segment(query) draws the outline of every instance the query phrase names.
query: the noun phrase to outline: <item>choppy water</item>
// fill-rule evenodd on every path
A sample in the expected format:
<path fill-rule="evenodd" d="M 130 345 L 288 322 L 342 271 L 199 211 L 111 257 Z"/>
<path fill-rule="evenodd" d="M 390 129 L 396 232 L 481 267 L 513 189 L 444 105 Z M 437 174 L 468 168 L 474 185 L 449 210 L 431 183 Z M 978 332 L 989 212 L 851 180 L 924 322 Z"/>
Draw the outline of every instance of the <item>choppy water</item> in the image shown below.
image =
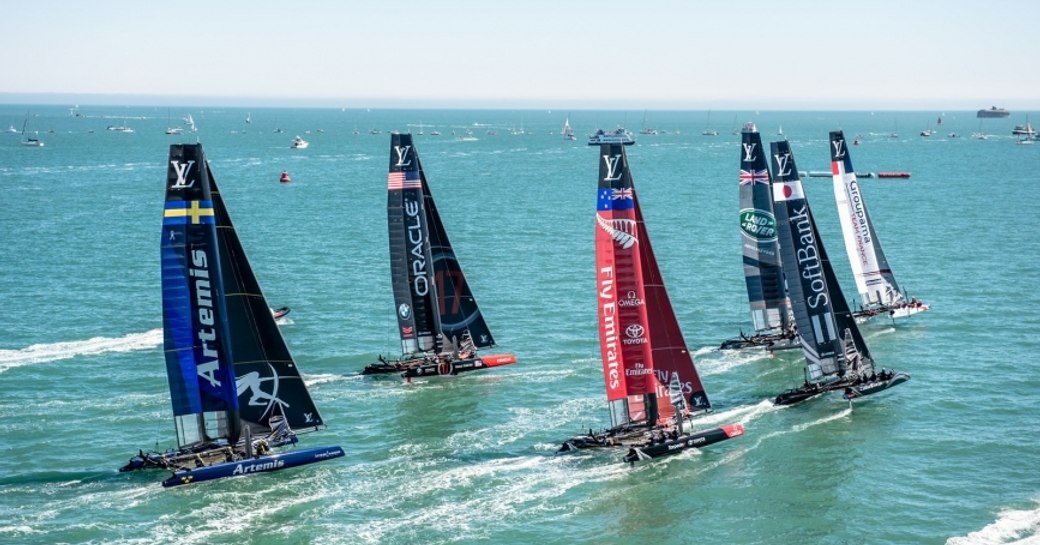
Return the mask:
<path fill-rule="evenodd" d="M 0 541 L 7 543 L 614 543 L 705 544 L 845 543 L 981 545 L 1040 542 L 1040 405 L 1037 211 L 1040 146 L 1016 146 L 1009 130 L 1023 119 L 984 120 L 990 141 L 967 138 L 980 125 L 973 112 L 948 112 L 939 136 L 917 137 L 937 112 L 713 112 L 718 138 L 699 135 L 709 121 L 705 112 L 650 112 L 648 122 L 671 133 L 644 137 L 628 152 L 649 230 L 680 321 L 717 410 L 708 423 L 744 422 L 746 437 L 629 469 L 615 452 L 556 456 L 561 439 L 607 422 L 594 313 L 593 230 L 597 151 L 558 136 L 565 115 L 581 134 L 623 123 L 638 130 L 643 112 L 254 110 L 248 126 L 242 109 L 191 110 L 236 226 L 272 306 L 292 306 L 291 322 L 282 329 L 330 428 L 304 437 L 303 445 L 341 444 L 348 458 L 299 469 L 164 491 L 158 474 L 117 474 L 130 453 L 174 440 L 162 357 L 158 242 L 168 144 L 178 139 L 162 131 L 189 110 L 82 107 L 76 119 L 63 108 L 32 107 L 45 148 L 22 148 L 17 135 L 0 135 L 0 303 Z M 909 170 L 910 181 L 864 180 L 862 189 L 899 282 L 934 309 L 895 326 L 882 321 L 864 328 L 879 365 L 909 371 L 912 382 L 850 408 L 837 396 L 783 409 L 766 400 L 802 379 L 799 354 L 719 353 L 711 348 L 749 325 L 741 268 L 736 202 L 739 140 L 729 129 L 754 119 L 768 141 L 782 124 L 802 171 L 828 169 L 827 131 L 839 127 L 864 142 L 851 150 L 858 171 Z M 395 351 L 384 207 L 389 129 L 419 131 L 416 141 L 446 226 L 501 348 L 517 354 L 521 363 L 493 372 L 413 383 L 351 376 L 379 353 Z M 829 178 L 804 182 L 830 253 L 843 256 Z M 26 107 L 0 105 L 0 125 L 21 126 Z M 296 133 L 311 141 L 309 150 L 288 148 Z M 105 126 L 126 122 L 135 134 L 107 132 Z M 295 180 L 285 187 L 276 180 L 284 168 Z M 455 140 L 468 126 L 478 140 Z M 853 292 L 849 270 L 841 269 L 847 293 Z"/>

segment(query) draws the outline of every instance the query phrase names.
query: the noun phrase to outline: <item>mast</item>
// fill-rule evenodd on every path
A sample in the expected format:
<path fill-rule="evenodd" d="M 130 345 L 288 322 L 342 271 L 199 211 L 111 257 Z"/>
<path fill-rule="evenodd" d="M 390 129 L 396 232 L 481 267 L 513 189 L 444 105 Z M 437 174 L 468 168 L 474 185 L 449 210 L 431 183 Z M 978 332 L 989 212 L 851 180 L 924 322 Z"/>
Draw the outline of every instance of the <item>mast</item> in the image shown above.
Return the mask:
<path fill-rule="evenodd" d="M 831 131 L 830 136 L 832 177 L 839 218 L 850 263 L 862 303 L 866 306 L 889 305 L 898 303 L 904 299 L 888 263 L 870 218 L 852 163 L 843 131 Z"/>
<path fill-rule="evenodd" d="M 430 241 L 430 230 L 425 208 L 426 204 L 419 162 L 410 134 L 391 134 L 388 185 L 388 222 L 391 274 L 399 333 L 404 355 L 439 350 L 437 338 L 441 331 Z"/>
<path fill-rule="evenodd" d="M 741 241 L 744 274 L 754 329 L 759 332 L 778 328 L 786 330 L 789 324 L 790 306 L 784 286 L 783 272 L 780 261 L 776 219 L 774 215 L 766 153 L 762 145 L 761 137 L 754 123 L 748 122 L 741 129 L 741 161 L 739 175 L 739 197 Z"/>
<path fill-rule="evenodd" d="M 807 361 L 807 380 L 814 382 L 824 381 L 829 377 L 850 377 L 855 374 L 868 375 L 873 369 L 873 361 L 851 313 L 835 276 L 800 181 L 794 158 L 787 140 L 770 144 L 774 178 L 772 183 L 774 206 L 777 219 L 781 261 L 786 278 L 795 280 L 788 282 L 787 286 L 803 352 Z"/>
<path fill-rule="evenodd" d="M 239 406 L 231 354 L 223 278 L 209 175 L 201 145 L 172 145 L 169 152 L 161 248 L 165 356 L 178 444 L 180 447 L 224 437 L 231 443 L 237 442 L 240 432 Z"/>

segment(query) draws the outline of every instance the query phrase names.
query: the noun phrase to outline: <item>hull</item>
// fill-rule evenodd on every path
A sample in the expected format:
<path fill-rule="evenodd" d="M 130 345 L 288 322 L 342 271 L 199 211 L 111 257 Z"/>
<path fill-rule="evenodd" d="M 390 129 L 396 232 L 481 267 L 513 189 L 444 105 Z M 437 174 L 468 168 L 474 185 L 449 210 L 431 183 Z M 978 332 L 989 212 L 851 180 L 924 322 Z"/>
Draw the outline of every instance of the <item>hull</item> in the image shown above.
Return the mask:
<path fill-rule="evenodd" d="M 759 334 L 748 336 L 741 335 L 740 337 L 726 340 L 719 347 L 720 350 L 735 350 L 753 348 L 761 348 L 773 351 L 799 348 L 800 344 L 797 337 L 793 338 L 777 333 L 775 334 Z"/>
<path fill-rule="evenodd" d="M 888 373 L 883 372 L 881 376 L 877 376 L 864 380 L 846 380 L 827 383 L 808 383 L 798 388 L 788 390 L 775 397 L 774 405 L 791 405 L 796 404 L 821 394 L 832 391 L 843 391 L 843 398 L 850 400 L 880 392 L 908 381 L 911 377 L 906 373 L 893 371 Z"/>
<path fill-rule="evenodd" d="M 613 448 L 626 447 L 644 441 L 646 434 L 652 429 L 644 422 L 624 424 L 595 434 L 590 428 L 588 435 L 575 436 L 565 441 L 557 452 L 568 452 L 593 448 Z"/>
<path fill-rule="evenodd" d="M 661 441 L 652 441 L 640 446 L 633 446 L 623 458 L 623 462 L 634 463 L 640 460 L 647 460 L 675 454 L 694 448 L 700 448 L 745 434 L 742 424 L 736 423 L 705 431 L 681 435 Z"/>
<path fill-rule="evenodd" d="M 276 471 L 328 460 L 344 456 L 344 451 L 338 446 L 312 448 L 276 454 L 260 456 L 252 459 L 212 464 L 213 465 L 175 471 L 173 475 L 162 482 L 163 487 L 172 487 L 229 477 Z"/>
<path fill-rule="evenodd" d="M 455 375 L 464 372 L 474 371 L 516 363 L 516 356 L 509 354 L 501 354 L 451 360 L 432 356 L 392 360 L 383 360 L 368 365 L 362 370 L 362 375 L 389 374 L 400 374 L 404 377 L 409 378 L 428 376 Z"/>
<path fill-rule="evenodd" d="M 893 372 L 888 378 L 865 381 L 853 386 L 847 387 L 843 395 L 844 398 L 849 400 L 868 395 L 877 393 L 910 380 L 910 375 L 902 372 Z"/>
<path fill-rule="evenodd" d="M 853 317 L 857 323 L 864 323 L 875 317 L 884 315 L 893 319 L 904 318 L 929 310 L 930 306 L 928 304 L 919 302 L 912 302 L 888 306 L 883 306 L 860 310 L 853 312 Z"/>

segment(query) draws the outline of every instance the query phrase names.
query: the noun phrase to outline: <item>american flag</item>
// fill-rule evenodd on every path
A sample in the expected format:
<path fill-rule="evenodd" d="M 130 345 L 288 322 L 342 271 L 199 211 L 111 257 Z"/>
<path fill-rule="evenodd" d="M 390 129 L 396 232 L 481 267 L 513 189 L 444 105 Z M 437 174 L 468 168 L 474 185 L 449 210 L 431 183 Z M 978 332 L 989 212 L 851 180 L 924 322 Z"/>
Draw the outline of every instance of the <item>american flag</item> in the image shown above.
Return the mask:
<path fill-rule="evenodd" d="M 397 190 L 415 188 L 421 188 L 421 180 L 417 171 L 403 171 L 399 172 L 390 172 L 388 176 L 388 190 Z"/>
<path fill-rule="evenodd" d="M 769 184 L 769 178 L 768 171 L 765 169 L 756 171 L 751 169 L 750 171 L 741 169 L 739 175 L 740 185 L 752 185 L 756 183 Z"/>

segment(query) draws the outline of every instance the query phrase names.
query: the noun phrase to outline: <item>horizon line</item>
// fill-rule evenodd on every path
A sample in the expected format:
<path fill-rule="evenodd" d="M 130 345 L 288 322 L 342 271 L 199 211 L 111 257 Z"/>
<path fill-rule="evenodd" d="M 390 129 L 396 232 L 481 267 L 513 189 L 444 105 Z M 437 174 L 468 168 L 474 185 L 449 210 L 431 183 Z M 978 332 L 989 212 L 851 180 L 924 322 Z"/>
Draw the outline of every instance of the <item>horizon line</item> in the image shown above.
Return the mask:
<path fill-rule="evenodd" d="M 996 104 L 966 106 L 967 102 L 983 104 L 977 100 L 924 104 L 912 99 L 902 102 L 880 101 L 871 107 L 855 101 L 772 100 L 761 106 L 748 106 L 745 100 L 668 100 L 656 99 L 644 100 L 624 98 L 577 101 L 573 99 L 471 98 L 444 99 L 372 98 L 357 97 L 353 98 L 202 95 L 173 95 L 114 93 L 0 92 L 0 105 L 67 105 L 168 107 L 172 106 L 265 108 L 346 109 L 454 109 L 586 110 L 617 111 L 623 110 L 644 111 L 870 111 L 975 111 L 988 108 Z M 1012 108 L 1007 105 L 997 106 L 1013 111 L 1040 109 L 1040 104 L 1026 104 Z"/>

